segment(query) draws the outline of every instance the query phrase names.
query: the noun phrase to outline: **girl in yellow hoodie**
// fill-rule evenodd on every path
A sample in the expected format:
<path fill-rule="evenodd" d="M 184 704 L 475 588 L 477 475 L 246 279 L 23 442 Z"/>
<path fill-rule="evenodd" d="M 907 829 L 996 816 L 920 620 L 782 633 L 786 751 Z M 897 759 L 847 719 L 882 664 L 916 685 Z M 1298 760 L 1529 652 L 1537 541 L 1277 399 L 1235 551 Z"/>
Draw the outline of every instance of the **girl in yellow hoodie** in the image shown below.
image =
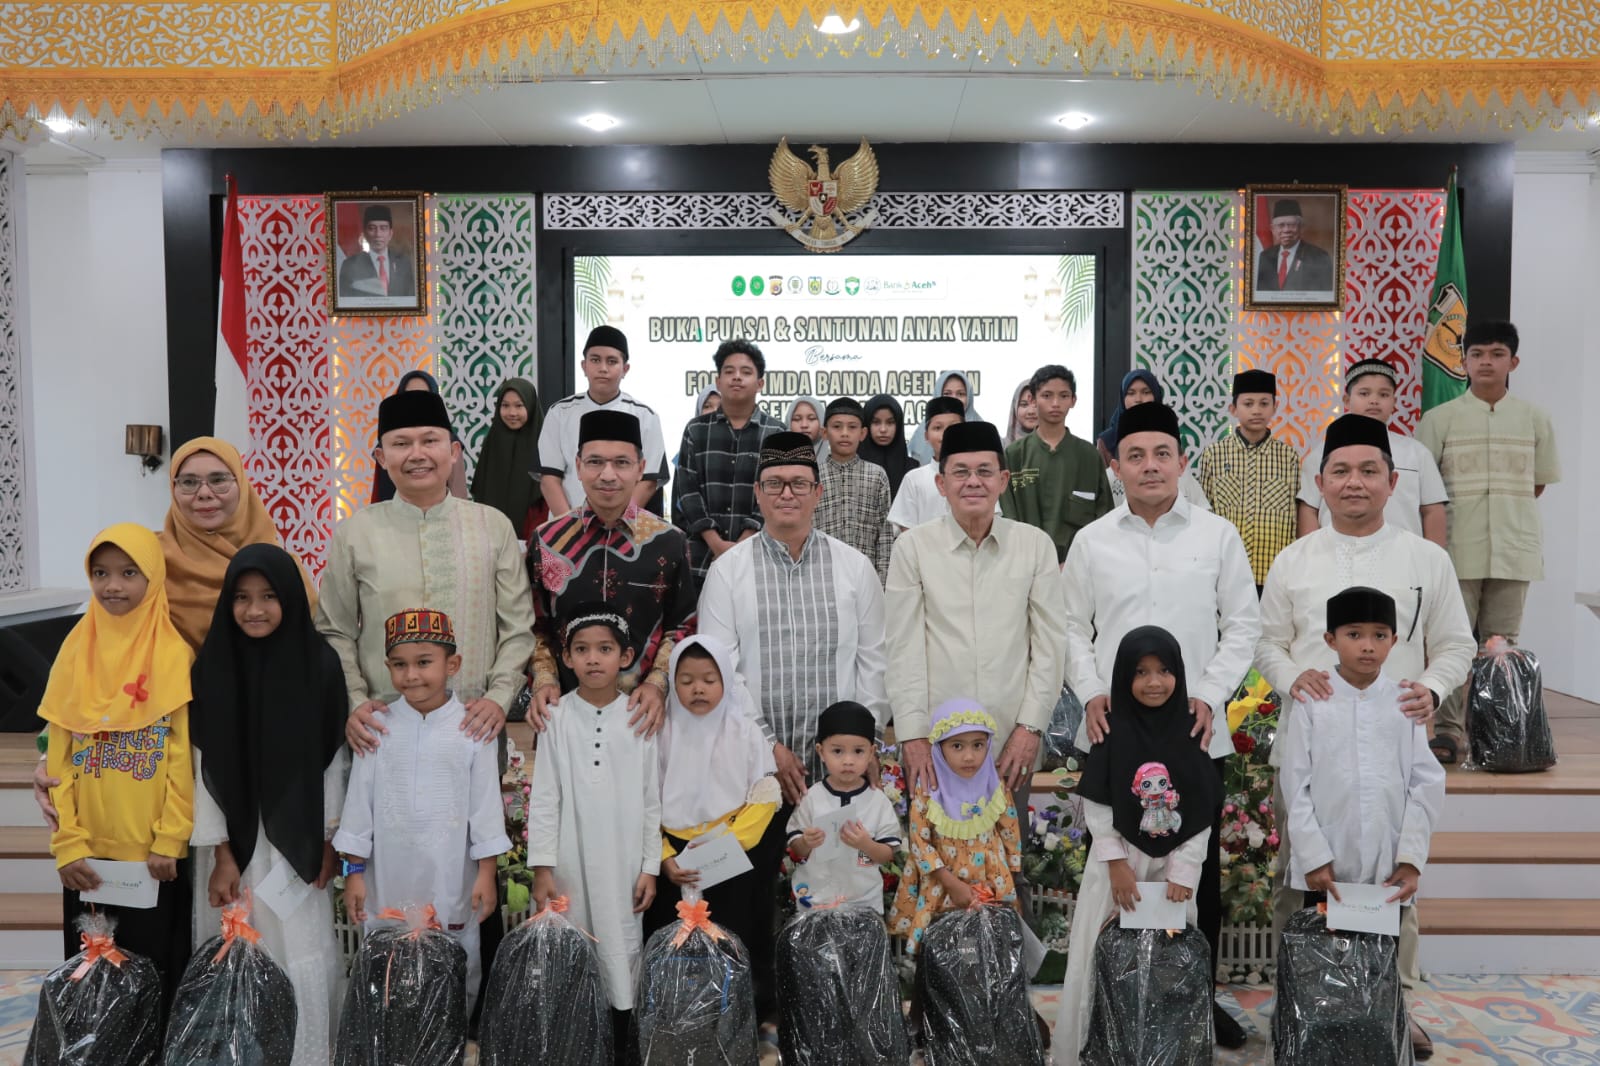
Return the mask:
<path fill-rule="evenodd" d="M 50 845 L 64 886 L 64 931 L 67 957 L 78 952 L 75 919 L 89 907 L 79 896 L 102 885 L 91 859 L 143 863 L 158 885 L 157 906 L 147 909 L 96 905 L 116 918 L 117 945 L 151 959 L 161 972 L 166 1002 L 170 1003 L 189 956 L 190 881 L 178 875 L 193 825 L 193 783 L 187 720 L 193 652 L 169 619 L 164 556 L 154 533 L 135 524 L 119 524 L 99 533 L 89 548 L 87 566 L 93 597 L 84 616 L 67 636 L 55 661 L 38 714 L 48 723 L 48 773 L 62 782 L 50 791 L 60 819 Z"/>

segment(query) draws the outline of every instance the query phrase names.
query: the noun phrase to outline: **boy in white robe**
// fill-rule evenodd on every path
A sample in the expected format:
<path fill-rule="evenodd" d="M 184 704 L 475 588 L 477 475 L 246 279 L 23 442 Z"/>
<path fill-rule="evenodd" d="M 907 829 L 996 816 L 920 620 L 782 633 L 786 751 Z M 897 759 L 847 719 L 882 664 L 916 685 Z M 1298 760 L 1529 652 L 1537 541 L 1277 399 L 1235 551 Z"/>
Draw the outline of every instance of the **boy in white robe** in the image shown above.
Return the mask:
<path fill-rule="evenodd" d="M 632 661 L 628 623 L 612 604 L 579 605 L 563 628 L 563 661 L 577 677 L 577 688 L 561 697 L 550 724 L 540 738 L 528 804 L 528 865 L 535 870 L 533 898 L 541 910 L 552 898 L 567 896 L 570 920 L 594 937 L 613 1012 L 619 1062 L 626 1043 L 628 1013 L 633 1007 L 633 977 L 644 947 L 642 916 L 654 900 L 661 858 L 659 765 L 656 739 L 638 735 L 629 725 L 628 697 L 619 691 L 618 676 Z"/>
<path fill-rule="evenodd" d="M 400 611 L 385 621 L 385 645 L 390 678 L 398 697 L 389 703 L 388 734 L 376 752 L 353 760 L 340 827 L 332 842 L 345 859 L 345 906 L 352 919 L 375 929 L 384 909 L 432 904 L 439 924 L 462 945 L 467 955 L 466 1003 L 475 1001 L 481 974 L 478 925 L 498 906 L 497 856 L 512 849 L 506 833 L 495 742 L 474 740 L 463 728 L 467 710 L 448 685 L 461 666 L 451 619 L 441 611 L 417 609 Z"/>
<path fill-rule="evenodd" d="M 1399 683 L 1381 672 L 1395 639 L 1397 612 L 1393 598 L 1375 589 L 1357 586 L 1342 591 L 1328 601 L 1326 641 L 1340 659 L 1331 679 L 1331 699 L 1298 699 L 1281 741 L 1284 751 L 1279 780 L 1287 805 L 1287 823 L 1294 842 L 1288 878 L 1293 889 L 1340 897 L 1336 884 L 1382 884 L 1396 888 L 1388 900 L 1410 906 L 1426 863 L 1431 834 L 1445 796 L 1445 773 L 1429 748 L 1426 727 L 1393 711 L 1401 697 Z M 1421 1036 L 1413 1019 L 1413 1045 L 1428 1043 Z"/>

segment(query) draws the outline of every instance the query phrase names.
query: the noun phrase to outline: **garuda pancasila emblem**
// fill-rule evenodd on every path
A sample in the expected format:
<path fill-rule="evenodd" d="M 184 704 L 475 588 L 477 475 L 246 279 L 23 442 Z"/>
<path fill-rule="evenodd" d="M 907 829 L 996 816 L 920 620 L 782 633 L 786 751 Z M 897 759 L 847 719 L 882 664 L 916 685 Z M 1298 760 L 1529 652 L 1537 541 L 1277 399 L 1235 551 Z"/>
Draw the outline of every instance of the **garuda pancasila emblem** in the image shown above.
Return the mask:
<path fill-rule="evenodd" d="M 813 144 L 806 150 L 817 160 L 815 170 L 789 148 L 786 137 L 780 140 L 768 169 L 772 191 L 782 207 L 801 216 L 796 220 L 780 210 L 771 211 L 770 218 L 812 251 L 835 252 L 875 222 L 876 211 L 867 207 L 878 186 L 879 172 L 874 152 L 864 137 L 855 153 L 831 172 L 828 149 Z"/>

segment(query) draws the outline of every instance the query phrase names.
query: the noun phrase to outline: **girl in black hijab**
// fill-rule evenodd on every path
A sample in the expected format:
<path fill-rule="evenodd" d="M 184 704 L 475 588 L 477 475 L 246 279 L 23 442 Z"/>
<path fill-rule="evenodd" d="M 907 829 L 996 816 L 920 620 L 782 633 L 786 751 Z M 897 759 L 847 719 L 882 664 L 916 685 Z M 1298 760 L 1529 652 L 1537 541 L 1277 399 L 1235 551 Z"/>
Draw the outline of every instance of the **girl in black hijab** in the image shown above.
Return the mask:
<path fill-rule="evenodd" d="M 471 492 L 474 501 L 498 508 L 510 521 L 519 539 L 527 540 L 548 515 L 548 508 L 543 504 L 537 444 L 544 417 L 532 382 L 519 377 L 506 380 L 495 395 L 493 418 L 473 473 Z"/>
<path fill-rule="evenodd" d="M 897 496 L 902 479 L 907 471 L 919 465 L 908 453 L 904 425 L 904 415 L 900 405 L 891 395 L 879 394 L 868 400 L 863 409 L 867 433 L 858 450 L 859 457 L 883 468 L 888 476 L 891 490 L 891 500 Z M 882 419 L 878 420 L 880 429 L 874 431 L 874 419 L 879 411 L 889 412 L 893 419 L 893 433 L 886 443 L 878 438 L 883 435 Z"/>
<path fill-rule="evenodd" d="M 1199 881 L 1214 816 L 1223 794 L 1211 759 L 1190 732 L 1192 726 L 1181 650 L 1172 635 L 1162 628 L 1147 625 L 1130 631 L 1119 645 L 1111 681 L 1107 736 L 1091 750 L 1078 787 L 1092 844 L 1079 893 L 1068 954 L 1068 967 L 1053 1043 L 1057 1063 L 1075 1066 L 1087 1031 L 1093 997 L 1093 951 L 1102 926 L 1120 909 L 1132 910 L 1139 897 L 1137 882 L 1167 882 L 1167 899 L 1187 903 L 1188 921 L 1195 922 L 1194 890 Z"/>
<path fill-rule="evenodd" d="M 344 724 L 349 705 L 340 658 L 314 628 L 300 571 L 292 556 L 276 545 L 253 544 L 240 549 L 227 568 L 211 627 L 193 666 L 190 727 L 196 780 L 194 843 L 196 847 L 195 943 L 218 934 L 221 906 L 239 899 L 248 888 L 257 896 L 250 920 L 262 934 L 260 944 L 290 976 L 298 1006 L 295 1063 L 325 1061 L 332 1034 L 330 1012 L 339 972 L 339 952 L 333 933 L 331 896 L 325 888 L 336 871 L 329 839 L 342 811 L 344 791 Z M 268 880 L 285 884 L 280 892 L 260 891 Z"/>

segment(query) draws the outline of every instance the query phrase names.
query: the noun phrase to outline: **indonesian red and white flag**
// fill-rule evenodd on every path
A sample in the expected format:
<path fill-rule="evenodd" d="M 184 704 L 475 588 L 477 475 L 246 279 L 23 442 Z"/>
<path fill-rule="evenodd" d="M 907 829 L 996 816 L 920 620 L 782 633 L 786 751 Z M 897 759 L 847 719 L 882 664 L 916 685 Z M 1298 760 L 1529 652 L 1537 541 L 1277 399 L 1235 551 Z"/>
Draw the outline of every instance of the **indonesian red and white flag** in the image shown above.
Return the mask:
<path fill-rule="evenodd" d="M 242 456 L 251 450 L 248 422 L 248 359 L 246 347 L 246 320 L 242 241 L 237 191 L 232 174 L 226 177 L 226 194 L 219 288 L 219 305 L 215 373 L 214 435 L 235 445 Z"/>

